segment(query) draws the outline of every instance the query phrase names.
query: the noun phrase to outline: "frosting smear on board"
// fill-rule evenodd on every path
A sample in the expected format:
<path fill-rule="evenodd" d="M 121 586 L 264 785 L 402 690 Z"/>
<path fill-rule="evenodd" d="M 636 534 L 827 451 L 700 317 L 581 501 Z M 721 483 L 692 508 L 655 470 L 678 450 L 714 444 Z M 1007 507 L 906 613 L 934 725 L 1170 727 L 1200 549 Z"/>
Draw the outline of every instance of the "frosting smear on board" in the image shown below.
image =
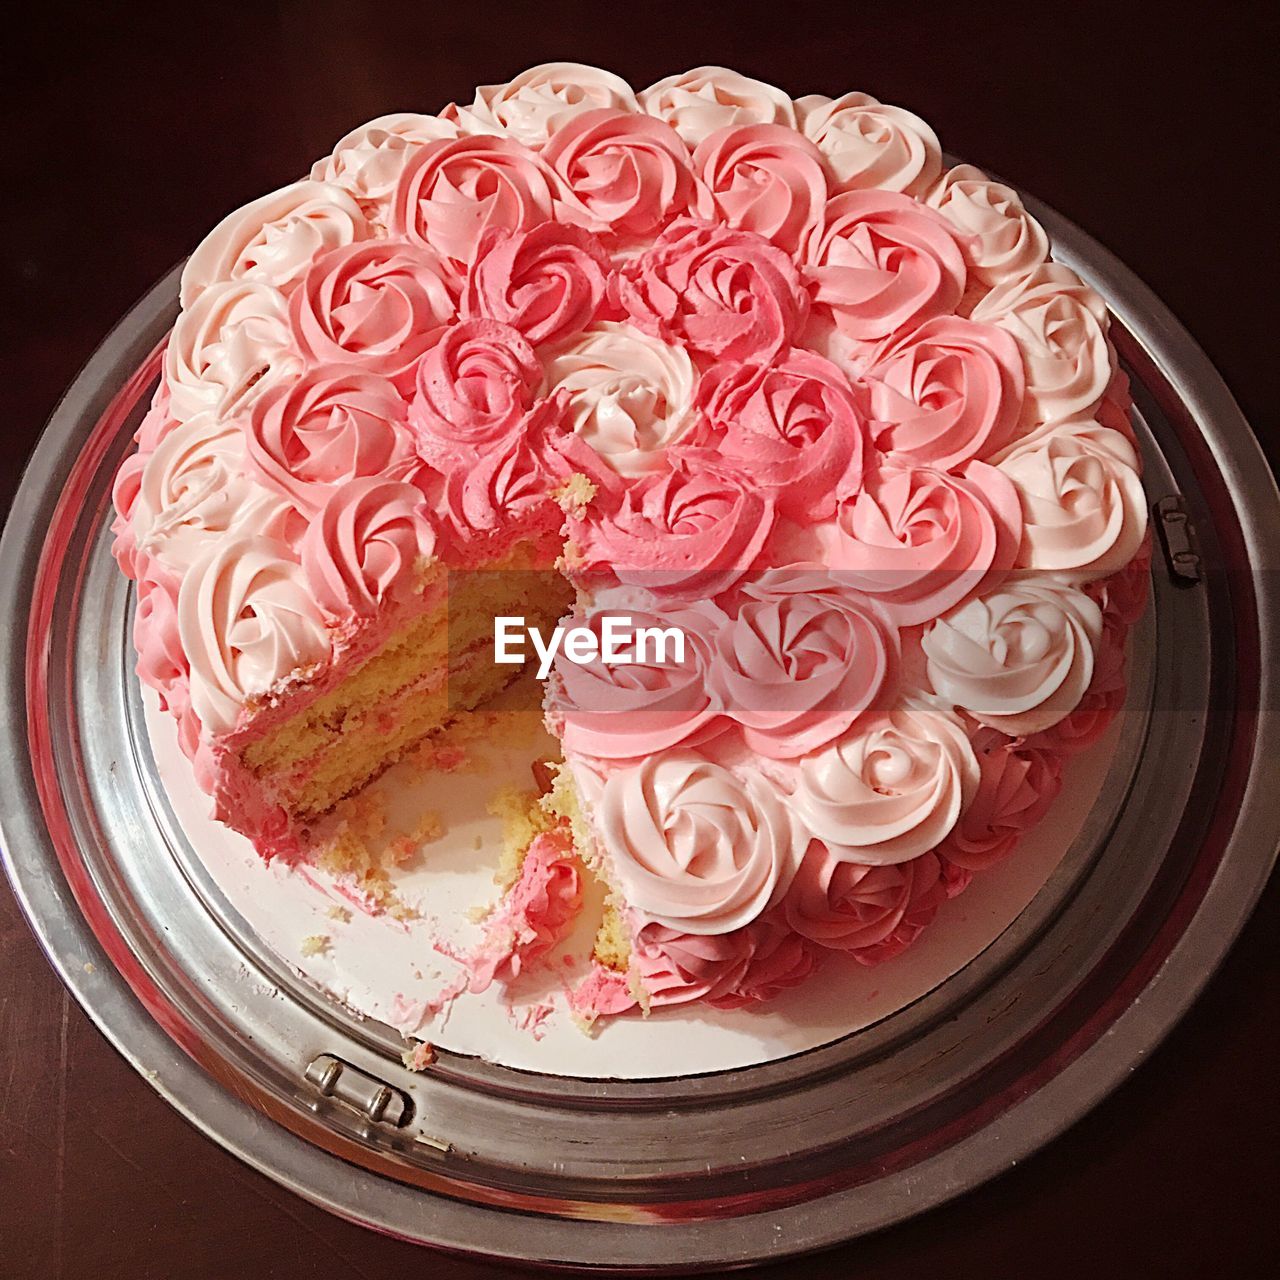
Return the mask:
<path fill-rule="evenodd" d="M 802 981 L 835 951 L 870 965 L 895 956 L 1050 808 L 1068 756 L 1097 739 L 1122 701 L 1125 638 L 1145 604 L 1147 506 L 1105 304 L 1064 265 L 1015 193 L 968 165 L 945 170 L 937 137 L 916 115 L 859 93 L 804 99 L 716 66 L 669 77 L 639 94 L 606 70 L 557 62 L 434 114 L 394 113 L 355 129 L 303 179 L 229 214 L 188 260 L 160 387 L 116 482 L 116 558 L 137 585 L 138 676 L 160 695 L 218 819 L 247 834 L 266 858 L 315 861 L 314 830 L 335 803 L 507 683 L 489 648 L 489 622 L 516 611 L 600 633 L 611 616 L 682 633 L 684 651 L 614 664 L 556 654 L 544 714 L 564 751 L 470 968 L 477 989 L 539 963 L 581 910 L 588 877 L 605 896 L 593 967 L 572 998 L 583 1020 L 666 1003 L 753 1004 Z"/>

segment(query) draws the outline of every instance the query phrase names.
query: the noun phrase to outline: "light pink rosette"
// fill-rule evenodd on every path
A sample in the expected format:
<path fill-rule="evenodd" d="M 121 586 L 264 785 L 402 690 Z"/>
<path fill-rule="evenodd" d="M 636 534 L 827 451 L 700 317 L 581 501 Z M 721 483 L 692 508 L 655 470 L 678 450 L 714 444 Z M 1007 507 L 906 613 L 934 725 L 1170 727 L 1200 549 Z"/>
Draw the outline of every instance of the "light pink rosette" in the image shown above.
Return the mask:
<path fill-rule="evenodd" d="M 415 393 L 409 407 L 409 421 L 422 456 L 430 461 L 459 448 L 480 448 L 509 436 L 530 410 L 542 370 L 531 346 L 519 331 L 493 319 L 468 319 L 450 327 L 417 366 Z"/>
<path fill-rule="evenodd" d="M 609 259 L 595 237 L 581 228 L 546 222 L 527 231 L 514 233 L 492 232 L 482 240 L 467 283 L 463 301 L 463 314 L 468 317 L 486 317 L 513 326 L 535 346 L 562 341 L 587 326 L 593 319 L 604 297 L 606 276 L 610 269 Z"/>
<path fill-rule="evenodd" d="M 393 113 L 370 120 L 341 139 L 330 156 L 316 162 L 311 171 L 312 180 L 335 184 L 350 192 L 357 200 L 379 204 L 374 213 L 385 213 L 385 203 L 394 191 L 405 166 L 419 148 L 429 143 L 458 137 L 458 125 L 439 117 L 410 113 Z"/>
<path fill-rule="evenodd" d="M 726 470 L 713 475 L 677 471 L 632 483 L 603 510 L 570 522 L 571 543 L 576 553 L 575 568 L 586 576 L 616 577 L 619 582 L 645 588 L 663 601 L 709 598 L 728 588 L 753 566 L 771 531 L 775 515 L 772 500 L 742 476 Z"/>
<path fill-rule="evenodd" d="M 821 229 L 809 242 L 806 272 L 816 303 L 829 308 L 839 332 L 859 343 L 870 344 L 901 336 L 932 317 L 953 313 L 963 293 L 967 269 L 956 236 L 941 216 L 907 196 L 883 191 L 853 191 L 829 200 Z"/>
<path fill-rule="evenodd" d="M 301 542 L 301 559 L 308 583 L 323 614 L 330 622 L 342 624 L 357 619 L 373 619 L 383 605 L 406 605 L 420 588 L 422 571 L 434 554 L 436 541 L 432 520 L 421 491 L 410 484 L 364 476 L 336 487 Z"/>
<path fill-rule="evenodd" d="M 504 85 L 480 86 L 470 107 L 450 106 L 444 114 L 468 134 L 504 134 L 536 150 L 553 140 L 583 113 L 606 109 L 635 113 L 639 108 L 630 86 L 617 75 L 593 66 L 570 62 L 554 62 L 532 67 Z"/>
<path fill-rule="evenodd" d="M 743 602 L 733 622 L 720 630 L 709 684 L 728 715 L 740 725 L 745 745 L 758 754 L 777 759 L 793 758 L 815 750 L 842 734 L 863 712 L 890 697 L 897 672 L 897 636 L 874 605 L 842 591 L 769 590 L 770 574 L 747 588 L 756 597 Z"/>
<path fill-rule="evenodd" d="M 1080 590 L 1053 582 L 1011 579 L 995 590 L 971 600 L 934 623 L 921 640 L 931 687 L 943 698 L 982 723 L 1015 737 L 1048 729 L 1076 709 L 1091 683 L 1103 625 L 1098 605 Z"/>
<path fill-rule="evenodd" d="M 235 728 L 245 706 L 294 673 L 308 670 L 330 656 L 329 635 L 299 566 L 285 545 L 263 537 L 231 536 L 215 542 L 184 576 L 177 601 L 180 642 L 189 662 L 191 707 L 207 730 L 217 735 Z"/>
<path fill-rule="evenodd" d="M 381 375 L 411 387 L 413 367 L 457 313 L 456 297 L 449 276 L 440 260 L 429 252 L 384 240 L 333 251 L 313 263 L 289 301 L 290 322 L 298 347 L 313 363 L 357 365 L 362 373 Z"/>
<path fill-rule="evenodd" d="M 505 137 L 475 136 L 426 145 L 406 164 L 392 198 L 389 221 L 392 234 L 433 251 L 462 271 L 472 262 L 486 233 L 495 230 L 524 231 L 551 219 L 558 180 L 546 164 L 525 146 Z"/>
<path fill-rule="evenodd" d="M 824 155 L 836 191 L 873 188 L 915 195 L 925 190 L 941 172 L 941 146 L 935 133 L 923 119 L 904 109 L 882 103 L 865 93 L 849 92 L 834 100 L 814 95 L 796 101 L 801 128 Z"/>
<path fill-rule="evenodd" d="M 639 104 L 645 112 L 668 123 L 689 147 L 695 147 L 711 134 L 723 129 L 765 123 L 795 128 L 795 111 L 790 97 L 778 88 L 722 67 L 704 66 L 659 81 L 638 95 Z"/>
<path fill-rule="evenodd" d="M 665 343 L 633 325 L 603 321 L 593 325 L 546 355 L 544 392 L 567 398 L 566 423 L 602 464 L 618 475 L 635 476 L 668 469 L 668 449 L 685 435 L 693 417 L 692 405 L 697 374 L 687 353 L 681 346 Z"/>
<path fill-rule="evenodd" d="M 696 203 L 697 212 L 708 221 L 722 221 L 735 228 L 756 233 L 789 253 L 797 253 L 821 224 L 829 190 L 821 156 L 812 143 L 791 128 L 768 123 L 723 129 L 701 141 L 693 155 L 693 167 L 699 179 Z"/>
<path fill-rule="evenodd" d="M 938 857 L 928 852 L 901 864 L 874 866 L 845 861 L 815 841 L 808 850 L 782 907 L 786 923 L 797 933 L 830 950 L 845 952 L 859 962 L 870 966 L 891 959 L 907 947 L 932 920 L 946 896 Z"/>
<path fill-rule="evenodd" d="M 1020 345 L 1026 380 L 1023 420 L 1024 425 L 1052 424 L 1093 413 L 1107 389 L 1115 361 L 1107 337 L 1107 311 L 1102 299 L 1069 268 L 1054 262 L 1046 262 L 1025 275 L 1008 281 L 991 290 L 973 309 L 971 319 L 1008 330 Z"/>
<path fill-rule="evenodd" d="M 695 187 L 688 149 L 669 126 L 649 116 L 602 109 L 580 115 L 553 135 L 542 156 L 559 176 L 566 197 L 558 207 L 559 216 L 599 234 L 626 241 L 653 234 L 674 217 L 688 212 Z"/>
<path fill-rule="evenodd" d="M 801 522 L 831 517 L 836 509 L 836 489 L 843 476 L 852 484 L 861 483 L 864 427 L 862 413 L 847 378 L 834 364 L 811 352 L 793 347 L 769 365 L 719 364 L 703 377 L 696 397 L 700 423 L 675 452 L 689 465 L 718 466 L 726 460 L 774 498 L 778 513 Z"/>
<path fill-rule="evenodd" d="M 683 219 L 669 226 L 645 253 L 625 264 L 613 282 L 615 302 L 638 327 L 668 342 L 680 342 L 695 354 L 713 360 L 766 362 L 795 338 L 807 317 L 808 301 L 791 257 L 757 235 Z"/>
<path fill-rule="evenodd" d="M 835 856 L 856 864 L 883 865 L 904 863 L 935 847 L 948 834 L 979 786 L 979 767 L 964 727 L 949 711 L 920 698 L 908 698 L 892 708 L 865 716 L 836 741 L 800 762 L 792 807 L 807 831 Z"/>
<path fill-rule="evenodd" d="M 1015 487 L 1023 513 L 1023 537 L 1018 563 L 1025 568 L 1069 575 L 1075 581 L 1086 581 L 1115 573 L 1134 558 L 1147 533 L 1147 502 L 1139 475 L 1137 453 L 1127 437 L 1087 419 L 1064 423 L 1016 444 L 1002 456 L 997 466 Z"/>
<path fill-rule="evenodd" d="M 1042 227 L 1026 210 L 1019 196 L 1011 188 L 991 180 L 979 169 L 967 164 L 950 169 L 927 193 L 926 202 L 941 213 L 960 234 L 960 242 L 973 279 L 987 289 L 1025 275 L 1045 261 L 1049 252 L 1048 238 Z"/>
<path fill-rule="evenodd" d="M 127 503 L 128 520 L 118 553 L 123 557 L 132 549 L 134 571 L 155 571 L 158 565 L 177 579 L 217 538 L 246 527 L 273 537 L 287 538 L 293 519 L 289 503 L 245 474 L 247 459 L 241 427 L 206 413 L 194 417 L 170 431 L 150 454 L 134 454 L 135 462 L 120 471 L 115 496 L 117 504 Z M 133 494 L 126 494 L 124 486 L 133 486 Z"/>
<path fill-rule="evenodd" d="M 753 772 L 740 776 L 694 750 L 676 749 L 650 758 L 636 766 L 611 772 L 604 782 L 595 813 L 603 841 L 610 852 L 612 869 L 631 909 L 662 925 L 691 934 L 721 935 L 748 924 L 780 899 L 792 880 L 801 852 L 797 832 L 781 794 L 760 775 Z"/>
<path fill-rule="evenodd" d="M 172 412 L 171 399 L 168 387 L 162 378 L 154 394 L 152 401 L 134 436 L 139 452 L 148 453 L 155 449 L 167 434 L 177 427 L 177 421 Z"/>
<path fill-rule="evenodd" d="M 219 223 L 189 257 L 182 273 L 180 298 L 186 308 L 212 283 L 244 279 L 284 289 L 301 277 L 310 263 L 327 251 L 367 238 L 372 231 L 362 210 L 348 192 L 332 184 L 305 179 L 242 206 Z"/>
<path fill-rule="evenodd" d="M 634 608 L 597 608 L 584 617 L 572 617 L 570 625 L 585 626 L 599 637 L 606 618 L 629 619 L 628 629 L 678 630 L 684 637 L 684 659 L 678 662 L 672 645 L 660 657 L 655 640 L 648 640 L 640 653 L 634 643 L 626 647 L 629 661 L 608 665 L 599 657 L 588 663 L 572 662 L 561 649 L 557 655 L 548 703 L 548 715 L 555 724 L 565 750 L 609 760 L 638 758 L 679 745 L 698 745 L 724 728 L 720 702 L 707 677 L 714 660 L 714 638 L 727 621 L 721 610 L 707 601 L 653 613 Z"/>
<path fill-rule="evenodd" d="M 1017 427 L 1021 412 L 1024 386 L 1021 358 L 1016 342 L 1003 330 L 948 315 L 928 320 L 900 340 L 880 348 L 864 375 L 870 394 L 871 428 L 877 447 L 903 464 L 950 470 L 972 459 L 986 459 L 1008 443 Z"/>
<path fill-rule="evenodd" d="M 1055 751 L 1019 742 L 989 728 L 979 728 L 971 738 L 980 773 L 979 785 L 955 826 L 935 850 L 946 862 L 968 872 L 984 871 L 1008 855 L 1023 834 L 1041 821 L 1061 789 L 1062 759 Z"/>
<path fill-rule="evenodd" d="M 693 934 L 650 922 L 641 928 L 634 944 L 633 961 L 651 1008 L 702 1001 L 715 1008 L 731 1009 L 765 1001 L 804 980 L 815 969 L 821 953 L 808 940 L 798 936 L 773 911 L 730 933 L 719 935 Z"/>
<path fill-rule="evenodd" d="M 301 365 L 289 326 L 286 297 L 272 286 L 245 280 L 210 284 L 178 317 L 165 348 L 164 375 L 172 416 L 180 423 L 207 411 L 223 419 L 243 411 L 259 396 L 272 387 L 297 375 Z"/>
<path fill-rule="evenodd" d="M 1023 523 L 1014 487 L 1000 471 L 983 463 L 970 461 L 959 475 L 933 469 L 884 466 L 867 478 L 865 486 L 842 501 L 827 561 L 842 582 L 875 598 L 896 626 L 907 627 L 930 621 L 980 591 L 993 586 L 1016 562 Z"/>
<path fill-rule="evenodd" d="M 267 487 L 285 496 L 302 512 L 313 516 L 325 505 L 334 490 L 349 480 L 369 476 L 402 481 L 411 475 L 418 463 L 405 422 L 407 407 L 394 385 L 387 379 L 344 365 L 314 367 L 288 388 L 281 388 L 256 403 L 244 426 L 247 466 L 251 474 Z"/>

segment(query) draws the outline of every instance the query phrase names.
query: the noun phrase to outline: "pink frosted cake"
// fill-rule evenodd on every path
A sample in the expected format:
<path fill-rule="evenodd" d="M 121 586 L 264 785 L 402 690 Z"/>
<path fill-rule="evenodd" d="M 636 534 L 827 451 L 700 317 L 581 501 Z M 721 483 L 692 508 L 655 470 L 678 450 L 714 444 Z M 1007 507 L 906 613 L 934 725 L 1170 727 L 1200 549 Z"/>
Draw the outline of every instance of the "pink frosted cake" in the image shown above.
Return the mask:
<path fill-rule="evenodd" d="M 1146 510 L 1127 401 L 1101 298 L 1049 255 L 1048 238 L 1014 193 L 968 165 L 946 170 L 934 132 L 918 117 L 859 93 L 800 99 L 718 67 L 671 77 L 640 93 L 601 69 L 553 63 L 434 115 L 387 115 L 352 132 L 304 179 L 230 214 L 188 260 L 160 387 L 117 482 L 116 557 L 137 586 L 138 674 L 169 710 L 218 819 L 244 833 L 267 859 L 315 860 L 313 829 L 336 804 L 498 691 L 519 668 L 498 658 L 501 620 L 564 639 L 546 679 L 545 720 L 564 748 L 528 811 L 473 978 L 481 986 L 537 963 L 581 912 L 588 877 L 606 886 L 593 970 L 573 996 L 583 1018 L 687 1000 L 742 1006 L 803 980 L 834 950 L 871 965 L 894 956 L 1049 810 L 1067 757 L 1099 736 L 1123 698 L 1123 647 L 1146 599 Z"/>

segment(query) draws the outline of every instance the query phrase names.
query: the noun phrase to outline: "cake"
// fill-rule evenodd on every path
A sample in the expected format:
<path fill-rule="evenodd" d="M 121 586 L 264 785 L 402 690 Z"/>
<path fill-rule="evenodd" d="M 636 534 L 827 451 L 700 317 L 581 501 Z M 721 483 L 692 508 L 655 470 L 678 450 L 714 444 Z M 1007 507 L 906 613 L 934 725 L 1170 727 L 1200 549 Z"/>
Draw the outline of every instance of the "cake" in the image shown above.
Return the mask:
<path fill-rule="evenodd" d="M 469 978 L 476 989 L 537 964 L 581 912 L 588 877 L 606 889 L 591 971 L 571 995 L 583 1021 L 676 1002 L 747 1007 L 803 980 L 836 950 L 870 966 L 896 955 L 1049 811 L 1069 756 L 1098 738 L 1123 700 L 1125 637 L 1145 607 L 1150 542 L 1128 396 L 1100 297 L 1062 264 L 1015 192 L 968 165 L 946 168 L 935 133 L 919 117 L 860 93 L 799 99 L 723 68 L 702 67 L 636 93 L 615 74 L 576 64 L 546 64 L 438 113 L 384 115 L 349 134 L 306 177 L 226 216 L 187 261 L 160 384 L 115 485 L 115 556 L 136 587 L 137 674 L 168 710 L 214 812 L 271 860 L 316 861 L 315 827 L 339 803 L 503 688 L 520 667 L 498 657 L 498 628 L 514 619 L 529 640 L 561 630 L 559 650 L 542 647 L 546 724 L 563 746 L 531 795 L 509 800 L 510 850 Z"/>

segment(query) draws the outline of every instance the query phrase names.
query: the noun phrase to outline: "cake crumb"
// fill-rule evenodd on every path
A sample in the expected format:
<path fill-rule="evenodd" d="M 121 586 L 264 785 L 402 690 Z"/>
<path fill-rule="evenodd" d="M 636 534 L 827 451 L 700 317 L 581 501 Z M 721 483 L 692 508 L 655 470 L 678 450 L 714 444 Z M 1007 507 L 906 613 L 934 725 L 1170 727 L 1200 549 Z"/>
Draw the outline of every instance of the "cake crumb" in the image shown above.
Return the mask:
<path fill-rule="evenodd" d="M 311 935 L 303 939 L 301 946 L 301 954 L 305 959 L 328 953 L 331 948 L 331 938 L 327 935 Z"/>
<path fill-rule="evenodd" d="M 559 487 L 551 491 L 550 495 L 566 514 L 576 515 L 581 513 L 593 500 L 597 492 L 597 486 L 583 473 L 573 473 Z"/>
<path fill-rule="evenodd" d="M 339 905 L 335 905 L 328 908 L 327 915 L 329 918 L 341 923 L 349 923 L 352 918 L 351 912 L 345 907 Z"/>
<path fill-rule="evenodd" d="M 91 962 L 84 962 L 83 971 L 87 974 L 93 974 L 96 970 L 96 966 Z"/>
<path fill-rule="evenodd" d="M 422 1072 L 436 1061 L 436 1051 L 434 1045 L 429 1042 L 419 1041 L 402 1053 L 402 1060 L 407 1069 L 416 1072 Z"/>

